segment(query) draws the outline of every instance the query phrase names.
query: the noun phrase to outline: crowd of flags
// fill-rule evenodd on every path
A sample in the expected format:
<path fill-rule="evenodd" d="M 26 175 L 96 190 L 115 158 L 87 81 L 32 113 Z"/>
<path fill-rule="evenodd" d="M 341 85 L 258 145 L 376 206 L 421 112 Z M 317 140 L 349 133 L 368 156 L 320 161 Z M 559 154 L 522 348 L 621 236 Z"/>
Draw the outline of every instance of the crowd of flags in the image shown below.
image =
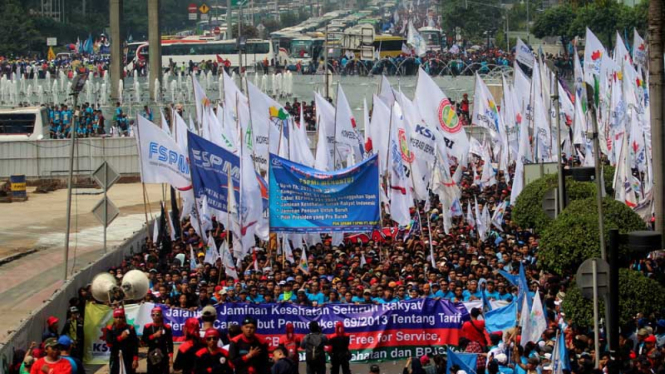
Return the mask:
<path fill-rule="evenodd" d="M 503 96 L 500 103 L 494 98 L 483 78 L 476 74 L 471 124 L 487 129 L 482 139 L 467 136 L 454 105 L 432 78 L 420 68 L 414 98 L 410 99 L 398 89 L 394 89 L 383 75 L 371 102 L 371 114 L 366 100 L 363 107 L 364 132 L 360 130 L 341 84 L 337 86 L 336 102 L 332 103 L 314 92 L 318 140 L 313 153 L 302 116 L 292 116 L 275 100 L 246 79 L 241 79 L 241 87 L 223 71 L 223 98 L 215 109 L 196 78 L 192 77 L 196 109 L 195 117 L 187 122 L 174 110 L 169 124 L 162 118 L 161 127 L 153 126 L 143 117 L 138 121 L 142 138 L 161 138 L 187 154 L 187 132 L 191 131 L 220 147 L 240 157 L 243 178 L 236 190 L 241 191 L 237 212 L 214 211 L 203 199 L 195 199 L 186 175 L 173 177 L 161 169 L 142 168 L 143 182 L 168 183 L 181 191 L 184 218 L 194 212 L 195 229 L 206 227 L 211 216 L 257 222 L 246 230 L 240 222 L 231 225 L 243 248 L 233 250 L 238 256 L 246 255 L 255 244 L 254 235 L 265 241 L 270 236 L 267 215 L 259 202 L 267 184 L 259 175 L 267 175 L 270 153 L 318 170 L 331 171 L 354 165 L 378 153 L 381 180 L 380 199 L 391 219 L 408 234 L 413 228 L 415 207 L 422 201 L 429 203 L 430 193 L 437 194 L 441 203 L 444 230 L 447 234 L 452 226 L 452 218 L 465 216 L 465 222 L 476 230 L 480 239 L 486 239 L 492 230 L 502 231 L 504 213 L 522 192 L 525 163 L 558 162 L 557 145 L 567 157 L 575 156 L 585 165 L 593 165 L 594 156 L 591 138 L 593 114 L 599 130 L 600 150 L 616 168 L 614 182 L 615 198 L 641 213 L 646 220 L 650 216 L 653 186 L 645 43 L 636 31 L 632 47 L 628 48 L 618 33 L 612 58 L 591 31 L 587 29 L 584 65 L 574 53 L 574 83 L 571 87 L 553 74 L 540 56 L 526 53 L 528 47 L 519 39 L 512 80 L 502 75 Z M 510 198 L 499 202 L 492 209 L 467 200 L 466 213 L 460 203 L 462 167 L 469 165 L 473 173 L 473 182 L 482 188 L 496 185 L 498 171 L 502 171 L 506 183 L 511 184 Z M 296 246 L 316 239 L 309 235 L 289 234 L 279 242 L 292 241 Z M 561 124 L 557 137 L 554 92 L 558 92 Z M 588 100 L 584 83 L 593 85 L 595 98 Z M 511 182 L 508 168 L 514 163 L 516 172 Z M 641 173 L 639 178 L 632 174 L 635 169 Z"/>
<path fill-rule="evenodd" d="M 415 97 L 411 99 L 392 87 L 384 75 L 371 101 L 371 114 L 366 100 L 363 106 L 363 133 L 354 117 L 342 86 L 338 84 L 335 104 L 314 92 L 318 140 L 312 153 L 301 110 L 298 118 L 289 114 L 280 104 L 245 78 L 240 86 L 222 70 L 224 98 L 215 108 L 194 76 L 192 77 L 196 108 L 195 118 L 184 119 L 174 110 L 170 115 L 171 123 L 167 123 L 163 114 L 160 127 L 140 117 L 136 131 L 142 162 L 142 182 L 147 183 L 167 183 L 179 191 L 183 202 L 182 217 L 191 216 L 192 226 L 203 235 L 212 227 L 212 215 L 227 227 L 234 244 L 226 240 L 218 249 L 212 237 L 207 239 L 206 262 L 222 261 L 227 275 L 236 278 L 241 271 L 240 259 L 256 254 L 256 238 L 268 242 L 270 235 L 267 213 L 261 199 L 268 198 L 265 180 L 271 153 L 321 171 L 331 171 L 354 165 L 375 154 L 379 155 L 380 199 L 387 214 L 408 235 L 430 221 L 421 222 L 416 207 L 423 201 L 430 207 L 430 192 L 439 196 L 444 231 L 449 234 L 453 217 L 461 217 L 484 241 L 492 230 L 502 231 L 505 212 L 523 190 L 524 164 L 558 161 L 558 146 L 567 157 L 575 156 L 585 165 L 593 165 L 592 120 L 598 123 L 601 151 L 616 168 L 614 183 L 615 197 L 648 218 L 651 214 L 653 178 L 652 173 L 647 60 L 644 41 L 635 30 L 633 44 L 630 49 L 617 33 L 613 55 L 609 54 L 592 32 L 587 29 L 583 64 L 574 52 L 574 85 L 570 87 L 550 70 L 541 55 L 534 56 L 519 39 L 512 80 L 502 75 L 503 96 L 500 103 L 496 101 L 484 80 L 476 74 L 471 124 L 487 129 L 484 138 L 468 137 L 452 102 L 428 74 L 419 68 Z M 165 168 L 150 168 L 146 147 L 152 139 L 188 155 L 188 131 L 240 157 L 240 185 L 227 185 L 227 191 L 239 191 L 239 202 L 231 192 L 225 212 L 213 209 L 202 196 L 193 191 L 187 165 L 180 165 L 178 172 Z M 520 297 L 508 305 L 491 311 L 487 325 L 497 329 L 517 322 L 517 310 L 521 312 L 522 342 L 537 340 L 547 326 L 540 296 L 529 297 L 521 268 L 519 276 L 503 275 L 520 288 Z M 467 200 L 465 213 L 460 201 L 462 168 L 471 164 L 473 182 L 482 188 L 496 185 L 498 170 L 512 186 L 509 199 L 497 203 L 491 215 L 489 205 Z M 317 234 L 281 234 L 277 240 L 286 260 L 309 272 L 306 247 L 320 240 Z M 558 92 L 561 124 L 557 130 L 554 92 Z M 595 98 L 588 99 L 584 83 L 592 85 Z M 292 244 L 302 249 L 301 259 L 294 259 Z M 343 241 L 342 234 L 333 234 L 333 245 Z M 410 45 L 420 46 L 417 35 L 412 34 Z M 511 184 L 508 167 L 515 164 L 515 173 Z M 632 170 L 639 170 L 641 177 L 634 177 Z"/>

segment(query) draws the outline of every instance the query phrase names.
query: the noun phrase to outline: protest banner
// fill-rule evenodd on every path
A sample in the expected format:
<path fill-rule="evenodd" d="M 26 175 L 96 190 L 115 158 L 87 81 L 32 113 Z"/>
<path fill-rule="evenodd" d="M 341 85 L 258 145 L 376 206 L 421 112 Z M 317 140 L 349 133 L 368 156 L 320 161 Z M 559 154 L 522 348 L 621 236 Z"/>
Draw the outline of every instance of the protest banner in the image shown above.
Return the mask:
<path fill-rule="evenodd" d="M 279 338 L 285 334 L 286 323 L 292 323 L 295 329 L 295 335 L 302 338 L 309 332 L 308 327 L 310 321 L 317 321 L 325 334 L 334 334 L 336 322 L 342 321 L 349 338 L 353 362 L 394 360 L 410 357 L 419 357 L 425 354 L 442 354 L 448 345 L 457 345 L 463 322 L 469 319 L 469 314 L 464 304 L 432 299 L 418 299 L 393 303 L 372 305 L 328 304 L 321 307 L 300 306 L 292 303 L 260 304 L 230 303 L 215 305 L 217 316 L 215 327 L 225 330 L 233 323 L 240 324 L 247 315 L 255 317 L 258 323 L 257 334 L 265 339 L 272 350 L 278 345 Z M 86 308 L 86 340 L 92 348 L 86 351 L 86 363 L 108 363 L 109 352 L 104 342 L 100 341 L 101 329 L 110 323 L 111 310 L 107 307 L 95 305 L 90 309 Z M 200 318 L 200 312 L 160 305 L 163 309 L 164 321 L 171 325 L 176 340 L 183 335 L 183 327 L 187 318 Z M 128 323 L 135 323 L 139 335 L 143 324 L 150 322 L 150 314 L 153 304 L 146 303 L 134 309 L 127 308 Z M 299 358 L 304 362 L 304 351 Z"/>
<path fill-rule="evenodd" d="M 113 309 L 108 306 L 89 302 L 86 306 L 85 310 L 84 327 L 84 341 L 83 360 L 85 364 L 108 364 L 110 357 L 110 350 L 103 338 L 103 328 L 113 323 L 112 313 Z M 141 335 L 142 331 L 144 325 L 152 321 L 150 316 L 151 304 L 134 304 L 125 306 L 126 319 L 127 323 L 134 326 L 138 335 Z"/>
<path fill-rule="evenodd" d="M 301 233 L 332 232 L 370 232 L 380 224 L 379 185 L 378 159 L 376 155 L 362 162 L 345 169 L 332 172 L 326 172 L 310 168 L 271 154 L 270 159 L 270 232 L 296 232 Z"/>

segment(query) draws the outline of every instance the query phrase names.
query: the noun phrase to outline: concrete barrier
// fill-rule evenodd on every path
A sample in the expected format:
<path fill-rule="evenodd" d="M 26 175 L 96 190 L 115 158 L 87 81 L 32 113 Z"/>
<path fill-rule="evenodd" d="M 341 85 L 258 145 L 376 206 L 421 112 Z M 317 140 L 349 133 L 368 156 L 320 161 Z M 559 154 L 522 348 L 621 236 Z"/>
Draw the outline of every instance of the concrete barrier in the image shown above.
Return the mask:
<path fill-rule="evenodd" d="M 28 315 L 8 337 L 5 342 L 0 342 L 0 374 L 7 374 L 9 367 L 13 361 L 15 350 L 26 350 L 32 341 L 41 342 L 41 337 L 46 328 L 46 319 L 50 316 L 55 316 L 62 321 L 66 321 L 66 315 L 69 305 L 69 299 L 78 295 L 79 288 L 87 286 L 95 275 L 107 271 L 109 267 L 120 264 L 125 257 L 141 251 L 141 247 L 146 238 L 146 230 L 140 230 L 116 248 L 75 274 L 59 289 L 39 308 Z"/>

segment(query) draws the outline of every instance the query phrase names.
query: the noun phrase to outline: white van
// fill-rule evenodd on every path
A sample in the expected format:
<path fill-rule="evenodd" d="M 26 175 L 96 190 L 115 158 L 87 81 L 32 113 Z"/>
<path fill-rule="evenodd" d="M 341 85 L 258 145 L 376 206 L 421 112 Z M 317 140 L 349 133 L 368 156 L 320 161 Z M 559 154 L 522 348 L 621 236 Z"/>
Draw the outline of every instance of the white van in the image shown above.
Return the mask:
<path fill-rule="evenodd" d="M 38 140 L 49 138 L 49 122 L 47 109 L 43 107 L 21 107 L 23 108 L 0 109 L 0 142 L 15 141 Z"/>

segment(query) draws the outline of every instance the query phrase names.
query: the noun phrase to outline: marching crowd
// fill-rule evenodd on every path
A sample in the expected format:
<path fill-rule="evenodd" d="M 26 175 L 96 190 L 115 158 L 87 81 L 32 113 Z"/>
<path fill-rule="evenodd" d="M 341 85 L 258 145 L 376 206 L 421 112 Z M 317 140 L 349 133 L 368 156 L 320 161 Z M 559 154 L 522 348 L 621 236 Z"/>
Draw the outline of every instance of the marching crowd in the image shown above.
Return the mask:
<path fill-rule="evenodd" d="M 190 318 L 185 325 L 184 341 L 173 363 L 172 331 L 163 322 L 160 307 L 152 310 L 153 323 L 146 326 L 140 341 L 132 325 L 127 325 L 123 309 L 115 309 L 113 323 L 106 328 L 106 340 L 112 351 L 111 374 L 118 374 L 119 350 L 123 350 L 126 373 L 133 373 L 137 366 L 139 344 L 148 347 L 148 373 L 165 373 L 171 368 L 188 373 L 293 374 L 298 372 L 296 359 L 299 348 L 306 352 L 308 374 L 322 374 L 326 372 L 324 347 L 331 359 L 333 374 L 341 367 L 344 374 L 349 374 L 348 336 L 339 324 L 333 336 L 322 335 L 317 324 L 310 325 L 311 333 L 301 341 L 296 341 L 291 327 L 286 328 L 279 348 L 269 352 L 266 343 L 255 334 L 257 323 L 253 316 L 247 316 L 242 324 L 223 329 L 211 328 L 216 316 L 214 305 L 228 303 L 267 303 L 284 302 L 313 307 L 329 304 L 381 304 L 421 298 L 430 298 L 462 302 L 478 300 L 511 301 L 518 296 L 518 287 L 499 273 L 518 274 L 523 267 L 529 286 L 529 295 L 540 293 L 546 312 L 548 327 L 537 341 L 520 344 L 519 327 L 511 327 L 500 333 L 486 333 L 483 308 L 474 308 L 462 328 L 457 351 L 480 354 L 475 373 L 531 374 L 552 372 L 553 351 L 557 334 L 563 334 L 569 354 L 570 373 L 613 373 L 616 368 L 628 373 L 663 373 L 665 348 L 665 310 L 651 315 L 638 315 L 631 324 L 622 327 L 619 352 L 607 352 L 605 337 L 601 334 L 600 372 L 595 369 L 593 331 L 581 328 L 566 316 L 560 305 L 572 283 L 569 277 L 545 272 L 538 264 L 539 238 L 528 229 L 516 226 L 508 210 L 502 230 L 493 228 L 487 240 L 479 241 L 476 229 L 463 218 L 455 218 L 451 234 L 444 234 L 439 201 L 433 196 L 432 209 L 427 211 L 423 205 L 413 211 L 414 222 L 410 228 L 402 229 L 393 226 L 389 216 L 384 215 L 383 230 L 364 235 L 351 235 L 336 243 L 330 235 L 307 236 L 302 243 L 291 243 L 296 260 L 300 258 L 303 246 L 307 245 L 307 267 L 286 261 L 275 238 L 258 246 L 251 255 L 241 260 L 239 280 L 227 276 L 219 261 L 211 263 L 205 261 L 207 238 L 200 236 L 187 219 L 175 231 L 175 241 L 162 234 L 157 244 L 147 239 L 142 250 L 108 271 L 119 280 L 131 269 L 144 270 L 150 281 L 150 291 L 144 300 L 167 306 L 202 311 L 200 320 Z M 65 327 L 59 330 L 57 318 L 49 318 L 47 331 L 41 344 L 32 346 L 16 365 L 22 373 L 38 374 L 45 365 L 53 369 L 53 374 L 83 373 L 73 369 L 67 370 L 62 357 L 73 367 L 80 366 L 82 339 L 82 321 L 86 302 L 91 301 L 90 290 L 85 288 L 72 300 Z M 510 195 L 511 188 L 500 171 L 495 186 L 482 188 L 473 183 L 473 172 L 470 166 L 463 172 L 461 205 L 477 197 L 480 210 L 485 204 L 492 210 Z M 448 371 L 446 354 L 409 358 L 403 374 L 470 374 L 456 365 Z M 228 238 L 224 225 L 213 218 L 213 227 L 208 233 L 219 247 Z M 663 271 L 663 264 L 648 260 L 651 271 Z M 230 345 L 223 350 L 217 344 Z"/>

